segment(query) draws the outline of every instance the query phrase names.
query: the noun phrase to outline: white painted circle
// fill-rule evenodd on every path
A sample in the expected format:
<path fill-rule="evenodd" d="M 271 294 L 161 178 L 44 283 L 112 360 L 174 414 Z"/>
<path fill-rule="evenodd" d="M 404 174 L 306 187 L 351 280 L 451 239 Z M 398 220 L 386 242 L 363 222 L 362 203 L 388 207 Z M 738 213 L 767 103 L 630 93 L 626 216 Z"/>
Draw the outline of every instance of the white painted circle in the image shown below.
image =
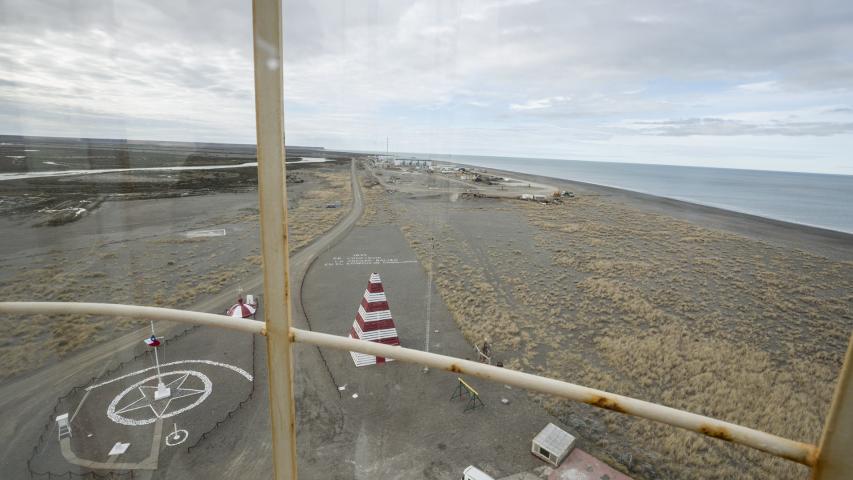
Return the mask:
<path fill-rule="evenodd" d="M 158 418 L 168 418 L 180 414 L 197 406 L 203 402 L 212 392 L 212 383 L 208 377 L 200 372 L 187 370 L 177 370 L 163 373 L 162 377 L 186 374 L 198 378 L 203 383 L 204 387 L 203 391 L 194 402 L 179 409 L 172 411 L 164 411 L 162 415 L 155 415 L 151 418 L 133 419 L 125 417 L 116 413 L 116 407 L 127 394 L 148 382 L 157 378 L 157 375 L 150 376 L 128 387 L 116 396 L 109 405 L 107 411 L 107 416 L 116 423 L 131 426 L 147 425 L 156 422 Z"/>
<path fill-rule="evenodd" d="M 188 437 L 188 430 L 180 429 L 173 432 L 166 436 L 165 442 L 167 446 L 175 446 L 184 442 Z"/>

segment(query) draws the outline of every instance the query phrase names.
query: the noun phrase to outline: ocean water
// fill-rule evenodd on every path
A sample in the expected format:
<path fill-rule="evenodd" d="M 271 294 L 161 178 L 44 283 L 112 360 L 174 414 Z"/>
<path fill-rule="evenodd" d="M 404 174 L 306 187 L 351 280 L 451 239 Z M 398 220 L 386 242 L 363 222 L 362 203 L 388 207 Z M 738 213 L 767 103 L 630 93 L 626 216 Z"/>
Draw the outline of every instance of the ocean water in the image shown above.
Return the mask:
<path fill-rule="evenodd" d="M 572 180 L 613 187 L 801 224 L 845 232 L 853 234 L 853 175 L 838 175 L 659 165 L 502 157 L 454 155 L 432 155 L 432 159 Z"/>

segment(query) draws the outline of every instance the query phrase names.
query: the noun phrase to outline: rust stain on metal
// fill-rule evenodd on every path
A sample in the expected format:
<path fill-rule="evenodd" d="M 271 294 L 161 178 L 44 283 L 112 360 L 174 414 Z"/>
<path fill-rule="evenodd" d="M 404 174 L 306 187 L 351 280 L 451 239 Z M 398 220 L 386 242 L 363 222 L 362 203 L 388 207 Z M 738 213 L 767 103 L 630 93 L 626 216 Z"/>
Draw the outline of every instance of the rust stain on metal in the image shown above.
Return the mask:
<path fill-rule="evenodd" d="M 772 453 L 772 454 L 781 458 L 805 465 L 811 467 L 815 467 L 817 462 L 817 457 L 818 453 L 817 449 L 813 446 L 809 445 L 811 447 L 808 452 L 803 455 L 798 455 L 794 454 L 790 455 L 783 453 Z M 809 478 L 815 478 L 814 476 Z"/>
<path fill-rule="evenodd" d="M 452 363 L 449 368 L 449 371 L 456 373 L 462 373 L 462 368 L 455 363 Z"/>
<path fill-rule="evenodd" d="M 296 341 L 296 337 L 295 333 L 291 330 L 289 333 L 289 339 L 290 343 L 295 343 Z"/>
<path fill-rule="evenodd" d="M 627 413 L 625 409 L 615 399 L 604 397 L 606 396 L 595 395 L 590 399 L 589 403 L 598 407 L 614 411 L 621 413 Z"/>
<path fill-rule="evenodd" d="M 813 467 L 817 465 L 820 454 L 820 449 L 813 445 L 809 445 L 810 449 L 805 459 L 799 458 L 787 457 L 783 457 L 788 459 L 802 464 L 804 459 L 806 465 Z"/>
<path fill-rule="evenodd" d="M 727 428 L 716 426 L 704 424 L 699 426 L 699 432 L 704 434 L 708 436 L 720 439 L 727 441 L 734 441 L 731 432 Z"/>

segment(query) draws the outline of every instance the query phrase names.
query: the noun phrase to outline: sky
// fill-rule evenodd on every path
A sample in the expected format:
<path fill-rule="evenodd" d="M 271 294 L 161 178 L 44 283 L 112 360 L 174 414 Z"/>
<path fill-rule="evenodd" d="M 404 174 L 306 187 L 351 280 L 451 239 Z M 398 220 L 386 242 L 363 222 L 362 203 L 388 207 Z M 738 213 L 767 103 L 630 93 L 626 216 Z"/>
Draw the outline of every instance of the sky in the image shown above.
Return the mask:
<path fill-rule="evenodd" d="M 391 151 L 551 158 L 853 174 L 853 2 L 848 0 L 696 1 L 578 0 L 397 1 L 284 1 L 285 128 L 287 144 L 384 151 L 389 138 Z M 0 134 L 246 143 L 255 142 L 251 20 L 249 0 L 158 1 L 90 0 L 0 0 Z"/>

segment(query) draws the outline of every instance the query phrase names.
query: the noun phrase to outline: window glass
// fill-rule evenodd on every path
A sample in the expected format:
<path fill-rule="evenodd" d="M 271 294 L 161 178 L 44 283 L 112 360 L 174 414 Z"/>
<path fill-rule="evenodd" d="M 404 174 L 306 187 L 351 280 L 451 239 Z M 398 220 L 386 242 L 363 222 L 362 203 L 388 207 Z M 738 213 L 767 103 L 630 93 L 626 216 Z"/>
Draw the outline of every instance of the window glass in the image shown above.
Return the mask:
<path fill-rule="evenodd" d="M 748 4 L 734 1 L 639 4 L 627 1 L 486 0 L 480 1 L 283 2 L 283 64 L 268 60 L 258 68 L 283 69 L 290 299 L 293 327 L 410 348 L 553 378 L 709 416 L 814 445 L 818 443 L 853 325 L 853 115 L 851 2 Z M 254 108 L 253 46 L 270 55 L 269 39 L 252 39 L 252 3 L 218 0 L 71 2 L 0 0 L 0 295 L 3 301 L 94 302 L 158 306 L 263 320 L 266 304 L 283 301 L 284 292 L 263 292 Z M 138 319 L 70 313 L 0 315 L 0 462 L 9 478 L 191 477 L 268 478 L 272 473 L 266 340 L 258 335 Z M 452 478 L 473 464 L 496 479 L 523 473 L 540 476 L 546 463 L 528 454 L 531 440 L 551 422 L 579 441 L 560 468 L 566 472 L 592 457 L 601 478 L 805 478 L 810 472 L 801 465 L 700 434 L 463 374 L 452 374 L 397 360 L 299 343 L 293 346 L 298 464 L 302 478 Z"/>

